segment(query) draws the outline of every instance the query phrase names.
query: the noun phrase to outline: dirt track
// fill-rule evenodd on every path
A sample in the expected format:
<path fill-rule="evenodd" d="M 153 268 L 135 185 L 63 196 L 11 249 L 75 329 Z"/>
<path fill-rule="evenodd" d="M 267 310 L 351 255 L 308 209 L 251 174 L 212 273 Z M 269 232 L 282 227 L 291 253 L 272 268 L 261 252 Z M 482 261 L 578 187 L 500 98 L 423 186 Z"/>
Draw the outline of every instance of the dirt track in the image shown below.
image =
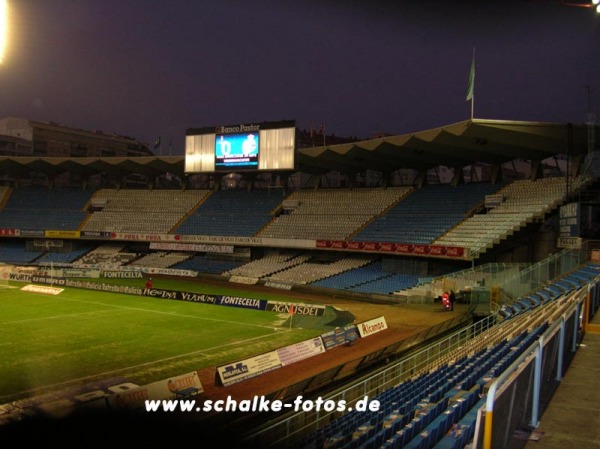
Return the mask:
<path fill-rule="evenodd" d="M 295 292 L 290 292 L 290 296 L 294 296 L 303 301 L 329 305 L 351 312 L 355 317 L 355 324 L 384 315 L 388 329 L 360 340 L 352 346 L 340 346 L 329 349 L 324 353 L 311 358 L 226 387 L 215 385 L 215 368 L 207 368 L 199 372 L 204 391 L 202 396 L 207 399 L 223 399 L 229 395 L 238 400 L 251 398 L 256 395 L 265 395 L 325 371 L 341 364 L 364 356 L 379 349 L 387 346 L 434 325 L 454 317 L 464 311 L 462 305 L 457 305 L 454 312 L 443 312 L 441 306 L 437 304 L 415 305 L 394 305 L 378 304 L 348 299 L 343 299 Z"/>

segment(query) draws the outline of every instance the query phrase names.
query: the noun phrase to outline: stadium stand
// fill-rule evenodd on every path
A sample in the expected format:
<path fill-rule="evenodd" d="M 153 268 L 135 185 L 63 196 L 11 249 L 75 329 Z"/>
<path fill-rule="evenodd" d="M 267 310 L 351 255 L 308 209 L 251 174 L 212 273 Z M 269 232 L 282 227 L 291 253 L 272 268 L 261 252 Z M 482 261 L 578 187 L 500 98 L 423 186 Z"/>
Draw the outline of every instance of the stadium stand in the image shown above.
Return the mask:
<path fill-rule="evenodd" d="M 226 260 L 217 260 L 209 258 L 204 253 L 199 255 L 196 255 L 174 264 L 171 268 L 183 270 L 190 270 L 202 273 L 216 275 L 220 275 L 226 272 L 233 270 L 243 264 L 243 262 Z"/>
<path fill-rule="evenodd" d="M 23 242 L 16 240 L 5 240 L 0 243 L 0 259 L 2 262 L 16 264 L 28 264 L 32 263 L 43 254 L 43 250 L 33 251 L 27 248 Z"/>
<path fill-rule="evenodd" d="M 82 257 L 92 251 L 95 245 L 91 243 L 85 242 L 77 247 L 67 252 L 52 252 L 50 251 L 46 252 L 36 259 L 36 263 L 40 265 L 55 263 L 56 264 L 63 264 L 67 265 L 75 262 Z"/>
<path fill-rule="evenodd" d="M 139 257 L 139 253 L 131 253 L 122 251 L 127 246 L 123 243 L 119 242 L 108 242 L 98 246 L 74 262 L 74 266 L 88 265 L 105 267 L 107 268 L 123 266 Z"/>
<path fill-rule="evenodd" d="M 91 200 L 92 204 L 98 204 L 98 210 L 92 211 L 81 228 L 85 231 L 142 232 L 167 233 L 179 223 L 210 191 L 204 190 L 163 190 L 101 189 L 96 192 Z"/>
<path fill-rule="evenodd" d="M 88 232 L 134 232 L 274 238 L 344 239 L 348 242 L 373 239 L 380 242 L 432 242 L 436 244 L 467 246 L 476 257 L 515 233 L 528 223 L 538 220 L 567 200 L 564 176 L 531 180 L 519 180 L 503 184 L 482 183 L 412 187 L 345 189 L 298 189 L 286 195 L 284 191 L 273 193 L 270 189 L 180 190 L 99 189 L 93 195 L 91 190 L 67 188 L 44 189 L 39 187 L 4 188 L 4 206 L 0 211 L 0 219 L 11 217 L 4 225 L 9 228 L 29 229 L 31 217 L 41 214 L 52 217 L 43 207 L 51 204 L 61 218 L 60 229 Z M 240 276 L 327 288 L 334 288 L 366 294 L 415 293 L 421 277 L 431 275 L 413 270 L 391 269 L 382 265 L 353 266 L 353 254 L 344 254 L 337 265 L 312 263 L 319 251 L 273 250 L 264 258 L 258 253 L 249 261 L 211 268 L 208 273 L 224 276 Z M 178 255 L 171 251 L 169 257 L 152 258 L 148 251 L 128 251 L 122 248 L 113 263 L 104 259 L 103 264 L 174 267 L 195 255 L 185 250 Z M 502 196 L 503 201 L 483 213 L 484 199 L 489 194 Z M 571 179 L 572 193 L 591 183 L 589 176 L 581 176 Z M 485 284 L 486 279 L 455 281 L 455 291 L 468 286 Z M 39 255 L 10 255 L 10 262 L 33 263 Z M 77 264 L 99 263 L 94 252 L 77 259 Z M 352 276 L 364 277 L 363 270 L 373 270 L 369 279 L 351 281 Z M 286 263 L 267 268 L 273 258 L 285 259 Z M 56 262 L 62 262 L 62 257 L 45 254 L 41 262 L 57 257 Z M 431 235 L 424 240 L 411 239 L 409 233 L 418 233 L 420 237 Z M 422 296 L 436 297 L 435 287 Z M 69 222 L 65 211 L 69 211 L 76 217 Z M 298 254 L 299 258 L 287 260 L 290 252 Z M 378 228 L 385 229 L 388 234 L 382 234 Z M 77 257 L 63 256 L 68 260 Z M 15 252 L 19 245 L 13 243 Z"/>
<path fill-rule="evenodd" d="M 413 189 L 409 187 L 394 187 L 385 189 L 375 188 L 369 188 L 353 190 L 340 189 L 302 190 L 295 191 L 287 197 L 287 201 L 291 202 L 296 205 L 286 213 L 278 216 L 256 235 L 261 237 L 303 239 L 323 239 L 344 240 L 354 233 L 403 197 Z"/>
<path fill-rule="evenodd" d="M 486 195 L 494 193 L 502 186 L 489 183 L 474 183 L 455 186 L 449 185 L 427 185 L 420 188 L 411 190 L 407 196 L 395 204 L 391 209 L 380 215 L 371 223 L 352 237 L 353 240 L 361 241 L 396 242 L 400 243 L 427 244 L 431 243 L 442 235 L 448 230 L 462 221 L 475 209 L 482 206 Z"/>
<path fill-rule="evenodd" d="M 273 211 L 278 208 L 283 199 L 281 194 L 276 194 L 267 189 L 245 190 L 230 189 L 216 191 L 207 196 L 200 206 L 195 210 L 172 231 L 179 234 L 198 234 L 224 236 L 253 236 L 271 220 Z"/>
<path fill-rule="evenodd" d="M 292 250 L 282 251 L 274 251 L 270 252 L 263 257 L 252 261 L 227 271 L 223 274 L 234 276 L 243 276 L 253 278 L 262 278 L 295 266 L 301 264 L 310 259 L 310 255 L 297 251 Z"/>
<path fill-rule="evenodd" d="M 520 181 L 500 185 L 436 186 L 346 190 L 297 190 L 286 196 L 265 191 L 153 190 L 101 189 L 93 195 L 87 190 L 54 189 L 40 194 L 39 188 L 0 189 L 0 228 L 45 231 L 48 226 L 66 231 L 111 232 L 136 232 L 204 236 L 259 237 L 273 239 L 324 239 L 466 246 L 475 256 L 488 252 L 533 222 L 541 222 L 569 199 L 563 177 Z M 529 288 L 526 292 L 500 290 L 498 298 L 485 304 L 497 323 L 491 328 L 476 335 L 459 348 L 441 355 L 422 372 L 380 393 L 383 411 L 368 416 L 351 413 L 335 419 L 303 439 L 298 448 L 394 448 L 463 449 L 476 436 L 490 383 L 502 376 L 553 324 L 560 321 L 573 296 L 580 294 L 598 279 L 599 267 L 590 263 L 540 285 L 524 281 Z M 296 287 L 338 290 L 360 294 L 363 299 L 395 293 L 394 299 L 418 296 L 423 303 L 432 303 L 438 291 L 451 287 L 461 291 L 498 285 L 498 278 L 522 277 L 525 263 L 506 264 L 493 273 L 472 269 L 430 278 L 425 284 L 415 270 L 391 270 L 384 262 L 386 256 L 348 251 L 329 252 L 303 248 L 261 248 L 243 261 L 190 251 L 150 250 L 150 246 L 115 242 L 91 243 L 55 253 L 11 237 L 0 240 L 0 261 L 24 265 L 65 264 L 76 266 L 167 268 L 196 271 L 202 275 L 217 275 L 226 280 L 233 277 L 287 283 Z M 502 195 L 502 202 L 484 211 L 484 199 L 487 194 Z M 585 188 L 591 181 L 588 177 L 573 178 L 573 191 Z M 443 260 L 435 270 L 444 271 L 454 265 Z M 48 221 L 31 220 L 42 214 Z"/>
<path fill-rule="evenodd" d="M 5 204 L 0 210 L 0 228 L 44 231 L 49 229 L 58 230 L 75 230 L 84 219 L 86 215 L 84 208 L 92 193 L 93 192 L 79 188 L 58 188 L 52 189 L 36 186 L 26 186 L 18 189 L 11 189 L 4 194 Z M 40 219 L 43 215 L 44 221 Z"/>
<path fill-rule="evenodd" d="M 497 192 L 504 199 L 500 204 L 490 209 L 485 213 L 474 215 L 459 223 L 445 234 L 436 239 L 433 243 L 442 245 L 463 246 L 469 248 L 472 254 L 483 253 L 493 246 L 519 230 L 534 220 L 543 218 L 545 214 L 565 201 L 567 193 L 564 177 L 554 177 L 535 180 L 520 180 L 510 183 Z M 591 182 L 592 178 L 585 176 L 573 178 L 572 191 L 577 191 Z"/>
<path fill-rule="evenodd" d="M 134 260 L 129 263 L 130 266 L 150 267 L 159 268 L 166 268 L 171 267 L 190 258 L 194 254 L 187 252 L 178 252 L 156 251 L 140 257 Z"/>
<path fill-rule="evenodd" d="M 330 263 L 326 263 L 321 260 L 313 262 L 313 258 L 292 267 L 275 273 L 266 277 L 266 279 L 277 281 L 290 282 L 294 284 L 308 284 L 314 281 L 359 268 L 369 263 L 371 259 L 369 256 L 358 256 L 354 257 L 351 256 L 347 257 L 340 257 Z"/>

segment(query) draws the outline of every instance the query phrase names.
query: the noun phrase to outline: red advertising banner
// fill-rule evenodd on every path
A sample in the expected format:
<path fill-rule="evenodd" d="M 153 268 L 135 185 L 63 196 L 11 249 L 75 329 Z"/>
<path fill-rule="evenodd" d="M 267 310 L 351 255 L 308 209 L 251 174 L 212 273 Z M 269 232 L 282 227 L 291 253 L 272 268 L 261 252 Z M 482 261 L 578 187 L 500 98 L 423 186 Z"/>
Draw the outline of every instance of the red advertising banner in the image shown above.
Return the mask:
<path fill-rule="evenodd" d="M 364 250 L 371 251 L 375 251 L 379 250 L 379 246 L 381 245 L 377 242 L 365 242 L 364 245 Z"/>
<path fill-rule="evenodd" d="M 380 246 L 379 250 L 383 252 L 394 252 L 395 250 L 396 244 L 392 243 L 381 243 Z"/>
<path fill-rule="evenodd" d="M 446 256 L 451 257 L 457 257 L 462 258 L 465 254 L 465 248 L 461 247 L 447 247 L 446 252 Z"/>
<path fill-rule="evenodd" d="M 448 249 L 444 246 L 436 245 L 430 245 L 429 250 L 429 254 L 432 255 L 445 255 L 447 250 Z"/>
<path fill-rule="evenodd" d="M 387 253 L 396 253 L 421 256 L 430 257 L 455 258 L 465 258 L 467 255 L 465 248 L 461 247 L 438 245 L 417 244 L 382 242 L 356 242 L 317 240 L 316 244 L 316 248 L 343 249 L 358 251 L 365 251 Z"/>
<path fill-rule="evenodd" d="M 429 245 L 423 244 L 417 244 L 413 245 L 413 254 L 415 254 L 424 255 L 429 254 Z"/>
<path fill-rule="evenodd" d="M 413 246 L 409 244 L 408 244 L 398 243 L 400 244 L 396 244 L 396 252 L 400 253 L 411 254 L 412 254 L 413 250 Z"/>
<path fill-rule="evenodd" d="M 347 246 L 347 242 L 343 241 L 331 241 L 330 243 L 330 247 L 336 249 L 345 249 Z"/>

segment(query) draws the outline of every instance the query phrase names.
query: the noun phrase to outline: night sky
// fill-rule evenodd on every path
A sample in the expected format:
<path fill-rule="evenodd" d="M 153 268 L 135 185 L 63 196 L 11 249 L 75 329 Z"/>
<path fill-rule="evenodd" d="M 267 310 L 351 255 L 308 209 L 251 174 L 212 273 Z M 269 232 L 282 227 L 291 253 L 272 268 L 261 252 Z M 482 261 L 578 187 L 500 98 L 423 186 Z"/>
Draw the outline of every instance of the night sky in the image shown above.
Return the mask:
<path fill-rule="evenodd" d="M 0 66 L 0 118 L 14 116 L 133 137 L 151 146 L 160 135 L 163 144 L 157 154 L 183 155 L 186 128 L 294 119 L 299 129 L 324 128 L 326 134 L 367 139 L 376 133 L 407 134 L 469 119 L 471 103 L 466 100 L 469 71 L 475 48 L 475 118 L 491 119 L 585 123 L 588 110 L 599 113 L 600 85 L 600 16 L 593 9 L 569 6 L 560 1 L 490 0 L 457 1 L 209 0 L 9 0 L 9 42 L 4 61 Z"/>

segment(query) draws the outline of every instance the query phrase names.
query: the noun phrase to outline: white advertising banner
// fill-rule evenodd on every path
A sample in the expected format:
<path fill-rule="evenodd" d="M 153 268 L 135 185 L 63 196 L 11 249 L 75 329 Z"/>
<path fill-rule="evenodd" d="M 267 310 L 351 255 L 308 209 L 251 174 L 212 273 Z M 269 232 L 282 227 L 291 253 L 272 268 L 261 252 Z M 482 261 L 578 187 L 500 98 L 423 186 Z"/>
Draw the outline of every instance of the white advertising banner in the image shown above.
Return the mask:
<path fill-rule="evenodd" d="M 242 381 L 269 371 L 280 368 L 282 365 L 277 351 L 273 351 L 240 361 L 233 362 L 216 368 L 224 387 L 237 382 Z"/>
<path fill-rule="evenodd" d="M 198 394 L 204 391 L 197 372 L 192 372 L 123 391 L 109 396 L 108 400 L 109 406 L 122 409 L 132 409 L 144 407 L 146 400 L 157 400 L 182 398 Z"/>
<path fill-rule="evenodd" d="M 384 330 L 388 328 L 384 317 L 383 316 L 358 324 L 357 326 L 360 336 L 364 338 L 365 337 Z"/>
<path fill-rule="evenodd" d="M 277 349 L 282 365 L 285 366 L 299 361 L 325 352 L 325 348 L 320 337 L 315 337 L 315 338 Z"/>

